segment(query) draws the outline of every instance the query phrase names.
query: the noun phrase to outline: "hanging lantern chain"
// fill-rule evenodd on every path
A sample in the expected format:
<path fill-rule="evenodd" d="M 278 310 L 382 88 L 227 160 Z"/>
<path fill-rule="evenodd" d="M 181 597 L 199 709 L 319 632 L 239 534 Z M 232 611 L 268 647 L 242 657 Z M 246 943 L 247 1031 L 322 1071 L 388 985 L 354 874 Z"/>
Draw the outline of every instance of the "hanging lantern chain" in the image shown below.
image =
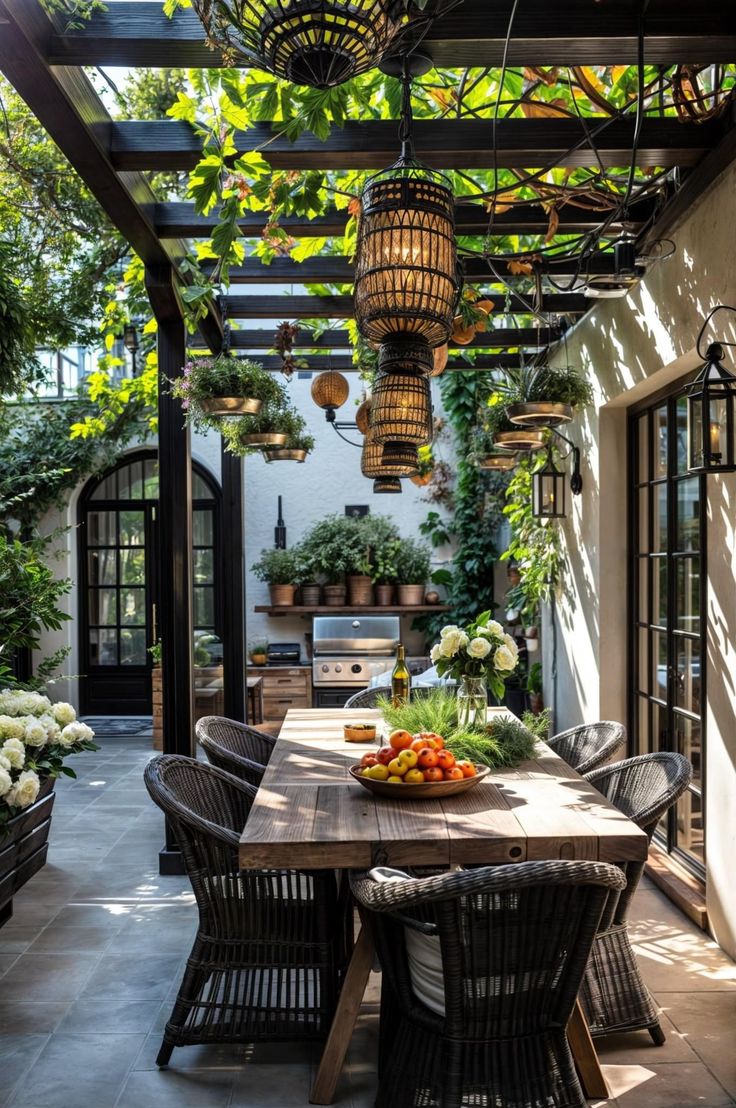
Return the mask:
<path fill-rule="evenodd" d="M 413 116 L 411 102 L 411 77 L 408 58 L 402 59 L 402 99 L 399 130 L 399 140 L 401 145 L 400 162 L 405 163 L 411 163 L 416 160 L 413 136 Z"/>

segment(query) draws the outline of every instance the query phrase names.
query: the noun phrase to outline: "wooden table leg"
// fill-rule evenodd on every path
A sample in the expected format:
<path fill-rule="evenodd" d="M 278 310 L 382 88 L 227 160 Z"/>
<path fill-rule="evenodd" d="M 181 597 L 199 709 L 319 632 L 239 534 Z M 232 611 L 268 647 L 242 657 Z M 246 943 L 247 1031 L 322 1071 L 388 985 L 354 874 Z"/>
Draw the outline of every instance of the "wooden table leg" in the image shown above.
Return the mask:
<path fill-rule="evenodd" d="M 567 1027 L 567 1037 L 585 1096 L 590 1099 L 608 1099 L 609 1093 L 591 1035 L 578 999 Z"/>
<path fill-rule="evenodd" d="M 333 1102 L 336 1088 L 353 1032 L 374 960 L 375 952 L 373 940 L 366 926 L 361 926 L 346 973 L 333 1021 L 320 1062 L 315 1082 L 310 1095 L 310 1104 L 328 1105 Z"/>

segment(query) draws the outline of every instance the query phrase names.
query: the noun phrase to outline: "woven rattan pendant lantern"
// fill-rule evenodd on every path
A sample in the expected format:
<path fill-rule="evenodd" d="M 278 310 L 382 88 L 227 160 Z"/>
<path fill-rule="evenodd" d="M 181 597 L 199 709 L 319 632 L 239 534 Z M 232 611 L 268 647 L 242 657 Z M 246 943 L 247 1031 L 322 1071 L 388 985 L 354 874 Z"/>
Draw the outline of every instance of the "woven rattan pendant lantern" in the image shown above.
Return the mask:
<path fill-rule="evenodd" d="M 333 413 L 347 401 L 349 394 L 349 383 L 343 375 L 335 371 L 329 370 L 319 374 L 311 383 L 311 396 L 316 405 L 329 413 Z"/>
<path fill-rule="evenodd" d="M 424 375 L 405 370 L 378 374 L 371 405 L 370 429 L 373 441 L 381 444 L 396 443 L 409 443 L 417 446 L 427 444 L 432 436 L 432 411 L 429 381 Z"/>
<path fill-rule="evenodd" d="M 364 477 L 371 479 L 386 477 L 408 477 L 418 473 L 418 461 L 415 449 L 412 453 L 411 447 L 406 453 L 386 456 L 385 448 L 380 444 L 373 442 L 369 433 L 365 440 L 362 450 L 361 459 L 361 471 Z"/>
<path fill-rule="evenodd" d="M 295 84 L 324 89 L 335 86 L 376 66 L 401 30 L 406 5 L 399 0 L 193 0 L 193 6 L 205 29 L 209 44 L 221 50 L 226 66 L 242 65 L 266 70 Z"/>
<path fill-rule="evenodd" d="M 376 478 L 373 483 L 373 494 L 394 494 L 402 492 L 401 482 L 399 478 L 390 477 Z"/>
<path fill-rule="evenodd" d="M 371 402 L 370 398 L 365 398 L 358 407 L 355 414 L 355 423 L 360 433 L 364 435 L 368 434 Z"/>
<path fill-rule="evenodd" d="M 430 347 L 442 346 L 450 336 L 459 289 L 454 218 L 454 200 L 449 178 L 416 160 L 411 130 L 411 72 L 423 72 L 421 56 L 402 61 L 403 96 L 400 133 L 401 153 L 398 162 L 368 179 L 362 195 L 356 254 L 354 297 L 356 320 L 361 334 L 369 341 L 380 343 L 403 336 L 418 339 Z"/>

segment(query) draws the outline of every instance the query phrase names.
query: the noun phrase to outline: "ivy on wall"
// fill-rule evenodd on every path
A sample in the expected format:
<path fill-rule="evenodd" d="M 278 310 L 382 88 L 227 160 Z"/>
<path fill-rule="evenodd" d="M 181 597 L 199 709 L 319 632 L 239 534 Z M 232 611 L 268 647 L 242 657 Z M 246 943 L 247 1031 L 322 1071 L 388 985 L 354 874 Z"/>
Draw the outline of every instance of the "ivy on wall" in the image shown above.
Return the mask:
<path fill-rule="evenodd" d="M 519 462 L 507 486 L 504 512 L 511 526 L 511 534 L 508 548 L 501 556 L 501 560 L 510 560 L 516 563 L 521 574 L 521 583 L 516 587 L 532 623 L 541 603 L 549 600 L 560 580 L 562 568 L 562 559 L 559 528 L 556 520 L 535 518 L 532 509 L 532 473 L 546 463 L 547 455 L 545 451 L 542 457 L 534 458 L 526 457 Z"/>

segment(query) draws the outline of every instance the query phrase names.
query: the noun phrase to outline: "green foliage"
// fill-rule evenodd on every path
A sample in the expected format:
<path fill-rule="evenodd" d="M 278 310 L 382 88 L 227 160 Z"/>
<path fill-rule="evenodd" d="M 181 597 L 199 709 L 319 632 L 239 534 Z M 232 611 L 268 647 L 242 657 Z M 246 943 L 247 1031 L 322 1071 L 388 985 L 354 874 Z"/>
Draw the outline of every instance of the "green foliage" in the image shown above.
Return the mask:
<path fill-rule="evenodd" d="M 583 373 L 571 367 L 553 367 L 545 364 L 537 366 L 527 365 L 514 370 L 507 370 L 503 378 L 496 382 L 494 400 L 499 396 L 503 399 L 503 407 L 513 403 L 545 401 L 568 404 L 574 408 L 584 407 L 593 401 L 593 390 L 590 382 Z"/>
<path fill-rule="evenodd" d="M 330 584 L 341 584 L 346 575 L 365 572 L 369 564 L 368 537 L 360 520 L 335 514 L 318 521 L 304 537 L 302 544 L 309 580 L 318 579 Z"/>
<path fill-rule="evenodd" d="M 549 600 L 560 579 L 562 568 L 562 559 L 559 534 L 555 521 L 535 518 L 532 511 L 532 472 L 544 465 L 546 459 L 542 457 L 535 460 L 524 458 L 517 466 L 507 488 L 507 503 L 504 509 L 511 526 L 511 537 L 509 546 L 502 556 L 502 560 L 512 560 L 516 562 L 522 578 L 518 588 L 525 601 L 525 610 L 536 613 L 541 602 Z"/>
<path fill-rule="evenodd" d="M 401 540 L 396 556 L 395 567 L 396 576 L 395 580 L 400 585 L 424 585 L 429 578 L 431 565 L 431 549 L 424 543 L 410 538 Z"/>
<path fill-rule="evenodd" d="M 20 394 L 28 385 L 40 377 L 40 367 L 35 354 L 35 337 L 29 307 L 13 275 L 11 251 L 5 243 L 0 242 L 0 397 Z"/>
<path fill-rule="evenodd" d="M 237 358 L 225 354 L 215 357 L 199 357 L 188 360 L 181 375 L 169 380 L 171 395 L 181 400 L 187 421 L 198 427 L 208 427 L 222 431 L 222 419 L 211 415 L 203 408 L 202 402 L 217 397 L 232 397 L 257 399 L 268 405 L 286 405 L 285 392 L 272 374 L 264 370 L 262 366 L 245 358 Z"/>
<path fill-rule="evenodd" d="M 10 538 L 0 533 L 0 681 L 14 683 L 12 672 L 13 661 L 20 651 L 38 649 L 43 631 L 60 631 L 64 621 L 71 618 L 59 609 L 58 602 L 70 589 L 71 581 L 56 579 L 45 561 L 51 540 L 34 539 L 26 541 Z M 68 651 L 61 650 L 37 664 L 35 685 L 39 685 L 52 676 Z"/>
<path fill-rule="evenodd" d="M 297 546 L 287 550 L 275 549 L 265 549 L 261 551 L 260 559 L 250 568 L 257 579 L 265 582 L 270 585 L 287 584 L 300 584 L 304 579 L 305 563 L 301 546 Z"/>
<path fill-rule="evenodd" d="M 527 679 L 527 689 L 530 694 L 537 695 L 541 694 L 543 690 L 543 685 L 542 681 L 543 675 L 542 666 L 541 662 L 534 662 L 529 668 Z"/>
<path fill-rule="evenodd" d="M 549 737 L 551 722 L 551 708 L 545 708 L 541 713 L 537 714 L 530 711 L 525 711 L 522 716 L 522 723 L 535 737 L 544 741 Z"/>

